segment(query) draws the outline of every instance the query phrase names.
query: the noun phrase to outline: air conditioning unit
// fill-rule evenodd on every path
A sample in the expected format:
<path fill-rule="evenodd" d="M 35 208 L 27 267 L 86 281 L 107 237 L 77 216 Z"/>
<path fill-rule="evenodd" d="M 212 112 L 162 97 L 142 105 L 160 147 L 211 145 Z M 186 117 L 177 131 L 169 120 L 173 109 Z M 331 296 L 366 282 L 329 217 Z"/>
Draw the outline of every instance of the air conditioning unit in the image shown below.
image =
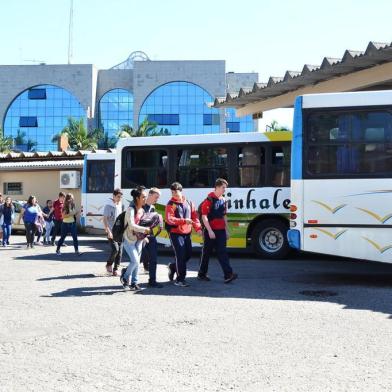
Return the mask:
<path fill-rule="evenodd" d="M 60 171 L 60 185 L 59 187 L 63 189 L 71 189 L 79 188 L 80 186 L 80 172 L 78 171 Z"/>

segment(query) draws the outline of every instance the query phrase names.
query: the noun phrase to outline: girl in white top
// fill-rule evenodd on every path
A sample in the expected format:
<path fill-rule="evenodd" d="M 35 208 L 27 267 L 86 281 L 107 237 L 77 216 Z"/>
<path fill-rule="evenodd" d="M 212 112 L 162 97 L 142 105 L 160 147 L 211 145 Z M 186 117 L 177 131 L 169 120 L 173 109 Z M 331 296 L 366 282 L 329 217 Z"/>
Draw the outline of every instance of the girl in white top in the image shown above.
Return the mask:
<path fill-rule="evenodd" d="M 135 291 L 140 290 L 140 286 L 137 284 L 138 280 L 138 270 L 143 244 L 148 239 L 140 240 L 136 237 L 135 232 L 150 234 L 150 229 L 139 225 L 140 220 L 144 213 L 143 205 L 144 207 L 147 197 L 147 193 L 144 186 L 139 186 L 132 190 L 131 194 L 133 201 L 126 211 L 125 220 L 126 229 L 124 233 L 123 242 L 123 246 L 130 259 L 130 262 L 127 268 L 122 270 L 120 280 L 124 288 L 129 287 L 130 290 Z"/>

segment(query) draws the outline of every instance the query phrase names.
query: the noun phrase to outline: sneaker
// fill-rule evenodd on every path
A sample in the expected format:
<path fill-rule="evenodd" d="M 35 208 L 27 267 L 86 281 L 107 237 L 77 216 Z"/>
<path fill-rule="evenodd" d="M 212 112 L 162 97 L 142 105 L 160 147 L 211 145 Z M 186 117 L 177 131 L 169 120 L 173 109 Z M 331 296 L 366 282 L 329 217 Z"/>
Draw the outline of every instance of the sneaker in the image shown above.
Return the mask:
<path fill-rule="evenodd" d="M 174 279 L 175 272 L 172 270 L 170 262 L 168 265 L 168 275 L 169 281 L 173 281 Z"/>
<path fill-rule="evenodd" d="M 51 241 L 50 244 L 52 246 L 54 246 L 55 245 L 55 241 Z"/>
<path fill-rule="evenodd" d="M 60 250 L 56 250 L 56 255 L 60 256 L 61 254 Z"/>
<path fill-rule="evenodd" d="M 189 282 L 188 284 L 185 280 L 183 281 L 176 281 L 175 280 L 174 285 L 181 287 L 189 287 Z"/>
<path fill-rule="evenodd" d="M 64 243 L 63 242 L 62 247 L 67 247 L 68 245 Z"/>
<path fill-rule="evenodd" d="M 149 282 L 148 285 L 148 287 L 155 288 L 162 288 L 165 287 L 161 284 L 157 282 Z"/>
<path fill-rule="evenodd" d="M 224 283 L 229 283 L 238 278 L 238 274 L 234 273 L 233 272 L 230 276 L 224 279 Z"/>
<path fill-rule="evenodd" d="M 120 281 L 124 289 L 128 287 L 129 286 L 128 282 L 124 279 L 125 271 L 126 273 L 126 268 L 122 268 L 120 277 Z"/>
<path fill-rule="evenodd" d="M 112 275 L 113 276 L 118 277 L 116 276 L 120 276 L 119 275 L 117 270 L 113 270 Z"/>
<path fill-rule="evenodd" d="M 108 274 L 113 274 L 113 269 L 111 265 L 106 265 L 106 270 Z"/>
<path fill-rule="evenodd" d="M 75 252 L 77 256 L 82 256 L 83 254 L 83 252 L 77 251 L 79 252 Z"/>
<path fill-rule="evenodd" d="M 137 284 L 131 284 L 129 287 L 131 291 L 140 291 L 143 289 Z"/>
<path fill-rule="evenodd" d="M 207 275 L 199 274 L 198 273 L 197 278 L 198 280 L 203 281 L 211 281 L 211 280 Z"/>

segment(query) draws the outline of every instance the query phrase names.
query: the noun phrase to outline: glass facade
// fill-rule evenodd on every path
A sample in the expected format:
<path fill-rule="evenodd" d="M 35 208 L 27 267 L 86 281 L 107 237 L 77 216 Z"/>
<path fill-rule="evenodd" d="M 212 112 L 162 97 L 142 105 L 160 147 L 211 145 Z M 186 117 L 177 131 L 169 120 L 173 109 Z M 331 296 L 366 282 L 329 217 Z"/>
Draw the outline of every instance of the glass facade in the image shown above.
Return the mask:
<path fill-rule="evenodd" d="M 225 116 L 226 132 L 252 132 L 257 130 L 255 123 L 251 115 L 240 117 L 236 117 L 236 110 L 232 108 L 225 108 Z"/>
<path fill-rule="evenodd" d="M 59 133 L 67 124 L 68 117 L 71 117 L 78 120 L 82 118 L 86 120 L 86 112 L 75 97 L 65 89 L 51 85 L 41 85 L 25 91 L 18 96 L 11 104 L 6 114 L 3 128 L 5 136 L 14 138 L 15 142 L 15 148 L 24 151 L 35 150 L 40 151 L 57 150 L 57 143 L 52 141 L 53 136 Z"/>
<path fill-rule="evenodd" d="M 219 118 L 219 110 L 208 106 L 215 99 L 206 91 L 197 85 L 187 82 L 178 81 L 168 83 L 161 86 L 154 90 L 145 100 L 141 108 L 139 116 L 139 124 L 146 118 L 158 120 L 158 130 L 162 128 L 167 130 L 173 135 L 219 133 L 220 130 L 219 123 L 215 118 Z"/>
<path fill-rule="evenodd" d="M 109 137 L 116 136 L 122 125 L 128 125 L 133 126 L 133 94 L 124 89 L 114 89 L 105 93 L 100 100 L 99 109 L 99 122 L 100 126 Z"/>

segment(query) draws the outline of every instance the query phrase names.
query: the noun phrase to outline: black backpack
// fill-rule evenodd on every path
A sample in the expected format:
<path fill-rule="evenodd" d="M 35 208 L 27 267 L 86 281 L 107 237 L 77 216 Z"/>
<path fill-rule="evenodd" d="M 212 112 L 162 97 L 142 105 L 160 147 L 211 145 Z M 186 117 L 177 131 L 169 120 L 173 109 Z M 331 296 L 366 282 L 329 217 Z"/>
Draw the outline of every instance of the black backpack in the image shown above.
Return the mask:
<path fill-rule="evenodd" d="M 128 225 L 129 224 L 125 224 L 125 217 L 126 211 L 124 211 L 120 214 L 119 214 L 114 223 L 112 230 L 113 240 L 116 242 L 122 242 L 124 233 Z"/>
<path fill-rule="evenodd" d="M 203 229 L 205 228 L 204 221 L 203 223 L 202 217 L 202 213 L 201 211 L 202 205 L 206 200 L 211 202 L 211 203 L 213 202 L 213 198 L 211 196 L 207 196 L 199 205 L 197 210 L 198 214 L 198 217 L 201 225 Z M 207 215 L 208 220 L 210 220 L 210 214 Z"/>

